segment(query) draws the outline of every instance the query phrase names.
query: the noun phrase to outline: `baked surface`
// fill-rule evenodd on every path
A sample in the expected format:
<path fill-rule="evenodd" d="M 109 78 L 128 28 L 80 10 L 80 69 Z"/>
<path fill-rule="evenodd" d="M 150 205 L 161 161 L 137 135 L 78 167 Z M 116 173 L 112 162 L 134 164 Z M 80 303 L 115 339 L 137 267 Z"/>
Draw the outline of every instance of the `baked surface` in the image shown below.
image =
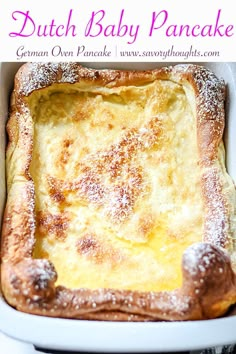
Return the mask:
<path fill-rule="evenodd" d="M 114 320 L 177 320 L 210 318 L 220 316 L 236 301 L 235 275 L 233 269 L 235 226 L 235 188 L 225 169 L 223 145 L 225 86 L 215 75 L 203 67 L 192 65 L 181 65 L 149 71 L 133 71 L 97 70 L 85 68 L 76 63 L 43 64 L 27 63 L 18 71 L 12 96 L 10 118 L 8 124 L 7 172 L 8 194 L 2 233 L 2 288 L 7 301 L 19 310 L 32 313 L 63 317 Z"/>

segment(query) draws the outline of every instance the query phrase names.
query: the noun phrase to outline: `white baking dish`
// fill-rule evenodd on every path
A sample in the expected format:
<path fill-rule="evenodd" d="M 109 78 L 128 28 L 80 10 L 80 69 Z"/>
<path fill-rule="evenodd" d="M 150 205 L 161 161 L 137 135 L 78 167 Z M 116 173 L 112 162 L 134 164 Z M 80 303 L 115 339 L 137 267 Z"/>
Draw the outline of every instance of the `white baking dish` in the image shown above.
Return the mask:
<path fill-rule="evenodd" d="M 8 335 L 21 340 L 32 343 L 40 347 L 55 349 L 103 352 L 162 352 L 171 351 L 194 350 L 220 345 L 236 343 L 236 317 L 233 313 L 229 316 L 219 319 L 204 321 L 177 322 L 169 323 L 165 322 L 147 323 L 121 323 L 90 321 L 85 321 L 51 318 L 25 314 L 15 310 L 6 304 L 5 300 L 0 297 L 0 330 Z M 198 63 L 209 67 L 219 77 L 223 78 L 227 84 L 228 90 L 228 96 L 226 109 L 227 115 L 227 121 L 225 133 L 225 142 L 227 154 L 227 169 L 236 182 L 236 159 L 235 148 L 236 142 L 235 138 L 236 132 L 236 63 Z M 15 72 L 22 63 L 1 63 L 0 68 L 0 216 L 1 218 L 5 199 L 5 168 L 4 164 L 5 146 L 5 124 L 8 114 L 8 102 Z M 86 63 L 82 64 L 95 67 L 134 69 L 152 68 L 170 64 L 161 62 L 161 63 Z"/>

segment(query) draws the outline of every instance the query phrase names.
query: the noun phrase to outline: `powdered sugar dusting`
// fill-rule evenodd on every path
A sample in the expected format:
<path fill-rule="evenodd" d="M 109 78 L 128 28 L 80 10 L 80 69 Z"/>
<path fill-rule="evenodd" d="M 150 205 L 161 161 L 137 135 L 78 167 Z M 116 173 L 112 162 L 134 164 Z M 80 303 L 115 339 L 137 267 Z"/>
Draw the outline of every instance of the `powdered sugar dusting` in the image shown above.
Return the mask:
<path fill-rule="evenodd" d="M 181 64 L 173 67 L 173 73 L 188 73 L 190 72 L 193 76 L 194 81 L 194 85 L 196 85 L 197 92 L 196 93 L 196 99 L 198 114 L 199 121 L 201 122 L 205 120 L 212 120 L 220 122 L 224 119 L 224 115 L 221 114 L 224 112 L 225 88 L 225 84 L 223 79 L 219 79 L 214 73 L 205 67 L 189 64 Z M 188 75 L 186 78 L 188 79 Z"/>
<path fill-rule="evenodd" d="M 150 316 L 152 320 L 161 319 L 167 319 L 171 320 L 176 317 L 179 319 L 184 318 L 189 311 L 191 311 L 190 305 L 191 303 L 191 299 L 188 295 L 184 295 L 177 291 L 169 292 L 140 292 L 105 289 L 92 290 L 84 289 L 80 289 L 75 292 L 76 295 L 73 298 L 72 305 L 74 309 L 78 314 L 83 312 L 86 309 L 92 312 L 96 312 L 105 311 L 104 314 L 108 311 L 121 311 L 118 317 L 121 321 L 122 314 L 130 314 L 130 316 L 137 314 L 141 314 L 140 320 L 143 320 L 141 316 Z"/>
<path fill-rule="evenodd" d="M 184 315 L 188 311 L 190 310 L 190 304 L 191 300 L 189 296 L 179 296 L 179 294 L 172 292 L 174 293 L 170 293 L 170 302 L 171 306 L 174 310 L 175 311 L 179 313 Z"/>
<path fill-rule="evenodd" d="M 51 263 L 48 260 L 44 259 L 37 259 L 33 261 L 32 266 L 27 269 L 27 272 L 30 278 L 34 281 L 35 285 L 35 290 L 40 290 L 47 289 L 49 281 L 57 280 L 56 279 L 57 275 L 55 270 Z"/>
<path fill-rule="evenodd" d="M 219 246 L 225 247 L 227 243 L 228 226 L 227 217 L 227 209 L 226 202 L 222 194 L 222 187 L 218 176 L 218 172 L 216 168 L 210 168 L 203 176 L 203 192 L 205 199 L 205 204 L 206 212 L 204 228 L 204 240 L 209 242 L 214 245 Z"/>
<path fill-rule="evenodd" d="M 221 114 L 224 112 L 225 87 L 224 81 L 219 79 L 210 71 L 206 69 L 205 70 L 201 69 L 197 69 L 194 73 L 194 78 L 197 84 L 199 93 L 197 97 L 197 101 L 198 113 L 200 121 L 212 119 L 215 121 L 221 121 L 224 119 L 224 115 Z"/>
<path fill-rule="evenodd" d="M 21 293 L 25 297 L 20 299 L 21 301 L 26 301 L 27 304 L 33 301 L 38 301 L 50 297 L 54 290 L 54 283 L 57 278 L 57 274 L 53 265 L 51 262 L 45 259 L 33 259 L 28 258 L 18 264 L 16 271 L 11 273 L 9 278 L 12 290 L 15 296 L 21 296 Z"/>
<path fill-rule="evenodd" d="M 53 83 L 75 83 L 78 78 L 78 66 L 74 63 L 38 63 L 34 62 L 29 64 L 28 63 L 29 67 L 27 67 L 28 72 L 25 74 L 23 66 L 23 71 L 20 71 L 21 74 L 19 82 L 19 93 L 28 96 L 32 91 L 46 87 Z"/>
<path fill-rule="evenodd" d="M 73 65 L 73 63 L 60 63 L 60 65 L 59 67 L 61 71 L 61 78 L 57 81 L 63 83 L 75 83 L 78 79 L 78 66 Z"/>
<path fill-rule="evenodd" d="M 28 192 L 27 199 L 29 211 L 27 221 L 27 225 L 29 232 L 29 234 L 25 237 L 24 242 L 25 240 L 25 250 L 31 254 L 32 254 L 34 245 L 35 245 L 35 239 L 34 235 L 35 231 L 35 223 L 34 212 L 35 208 L 34 193 L 35 192 L 33 183 L 32 182 L 30 180 L 27 186 L 27 194 Z"/>
<path fill-rule="evenodd" d="M 179 316 L 180 318 L 185 316 L 186 313 L 190 311 L 190 307 L 191 299 L 189 296 L 181 294 L 178 290 L 174 290 L 176 291 L 168 292 L 156 293 L 152 292 L 148 295 L 148 299 L 150 302 L 150 309 L 154 312 L 159 311 L 163 319 L 167 318 L 171 319 L 172 316 Z"/>
<path fill-rule="evenodd" d="M 206 271 L 212 264 L 215 260 L 216 259 L 216 255 L 213 251 L 212 247 L 210 244 L 204 243 L 197 243 L 188 248 L 184 254 L 184 265 L 183 263 L 184 270 L 188 272 L 191 276 L 195 276 L 201 274 L 204 278 L 204 275 Z"/>
<path fill-rule="evenodd" d="M 219 168 L 213 166 L 218 157 L 217 153 L 219 143 L 222 139 L 224 126 L 224 113 L 225 91 L 225 85 L 224 81 L 216 77 L 214 73 L 202 66 L 188 64 L 186 65 L 179 65 L 174 68 L 174 72 L 186 74 L 186 79 L 192 81 L 195 87 L 196 93 L 197 118 L 199 146 L 201 153 L 200 159 L 203 166 L 207 168 L 202 177 L 202 188 L 206 211 L 204 227 L 204 240 L 217 246 L 221 246 L 225 247 L 227 242 L 226 238 L 228 233 L 228 223 L 227 216 L 228 214 L 226 202 L 222 192 L 222 186 L 219 178 L 220 172 Z M 191 77 L 188 76 L 190 71 Z"/>
<path fill-rule="evenodd" d="M 152 148 L 156 143 L 161 133 L 161 122 L 157 117 L 153 117 L 147 124 L 140 128 L 134 128 L 125 133 L 118 142 L 111 145 L 107 150 L 103 150 L 87 155 L 84 159 L 79 162 L 80 176 L 74 180 L 66 182 L 49 176 L 47 179 L 49 187 L 49 194 L 54 200 L 60 202 L 62 197 L 69 192 L 77 192 L 77 198 L 81 199 L 103 209 L 104 215 L 116 223 L 123 222 L 129 217 L 133 210 L 136 201 L 147 193 L 148 187 L 147 183 L 145 179 L 144 172 L 137 159 L 137 152 Z"/>

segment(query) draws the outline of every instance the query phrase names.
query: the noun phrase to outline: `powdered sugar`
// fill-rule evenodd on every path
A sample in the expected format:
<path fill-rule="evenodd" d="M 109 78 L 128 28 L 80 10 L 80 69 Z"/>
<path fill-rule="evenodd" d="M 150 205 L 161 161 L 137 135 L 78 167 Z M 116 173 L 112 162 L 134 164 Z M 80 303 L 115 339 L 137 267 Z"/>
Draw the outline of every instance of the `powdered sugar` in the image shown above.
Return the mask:
<path fill-rule="evenodd" d="M 205 198 L 205 202 L 206 214 L 205 220 L 204 239 L 212 244 L 225 247 L 227 243 L 228 225 L 227 217 L 226 202 L 222 194 L 222 188 L 219 177 L 218 178 L 219 173 L 216 168 L 210 168 L 203 176 L 203 193 Z"/>
<path fill-rule="evenodd" d="M 199 69 L 194 72 L 194 78 L 196 82 L 198 87 L 197 104 L 198 110 L 198 114 L 200 121 L 212 119 L 216 121 L 222 121 L 224 118 L 223 112 L 224 112 L 225 87 L 223 80 L 219 80 L 213 73 L 206 69 L 205 70 Z"/>
<path fill-rule="evenodd" d="M 205 210 L 204 235 L 204 240 L 218 246 L 226 247 L 228 230 L 227 209 L 227 203 L 223 194 L 223 188 L 220 179 L 221 169 L 215 164 L 218 157 L 219 144 L 223 138 L 224 120 L 225 86 L 224 81 L 216 77 L 214 73 L 204 67 L 187 64 L 185 65 L 178 65 L 174 68 L 174 72 L 186 75 L 185 78 L 191 82 L 195 91 L 196 97 L 197 124 L 198 126 L 198 141 L 200 153 L 200 160 L 203 168 L 208 168 L 203 172 L 202 181 L 202 188 Z M 191 76 L 188 75 L 190 71 Z"/>
<path fill-rule="evenodd" d="M 187 249 L 184 255 L 184 269 L 192 276 L 200 275 L 204 278 L 205 273 L 208 268 L 212 266 L 212 262 L 214 262 L 216 258 L 216 254 L 213 250 L 211 245 L 206 243 L 198 243 L 193 245 Z"/>
<path fill-rule="evenodd" d="M 61 83 L 75 83 L 78 78 L 78 66 L 73 63 L 40 63 L 33 62 L 35 63 L 30 63 L 27 69 L 28 73 L 24 72 L 25 68 L 20 69 L 21 76 L 19 82 L 19 92 L 27 97 L 32 91 L 48 86 L 54 82 Z"/>
<path fill-rule="evenodd" d="M 174 73 L 186 74 L 186 79 L 189 80 L 188 74 L 189 72 L 193 75 L 194 85 L 196 89 L 196 100 L 198 115 L 199 122 L 206 120 L 222 121 L 224 118 L 224 114 L 225 84 L 223 80 L 218 78 L 213 72 L 202 66 L 198 66 L 190 64 L 181 64 L 172 68 Z"/>
<path fill-rule="evenodd" d="M 49 281 L 55 281 L 57 276 L 55 269 L 49 261 L 45 259 L 37 259 L 33 260 L 32 265 L 28 268 L 27 269 L 27 273 L 28 275 L 35 285 L 35 291 L 40 290 L 47 289 L 49 284 Z"/>

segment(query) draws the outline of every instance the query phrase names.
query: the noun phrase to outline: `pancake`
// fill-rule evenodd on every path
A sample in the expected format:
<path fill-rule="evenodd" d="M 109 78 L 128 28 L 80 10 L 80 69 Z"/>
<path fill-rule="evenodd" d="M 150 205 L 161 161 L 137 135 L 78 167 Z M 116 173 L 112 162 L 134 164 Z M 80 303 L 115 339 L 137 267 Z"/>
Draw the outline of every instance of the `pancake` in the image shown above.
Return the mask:
<path fill-rule="evenodd" d="M 225 84 L 206 68 L 195 65 L 179 65 L 148 71 L 97 70 L 86 68 L 77 63 L 27 63 L 17 72 L 11 103 L 10 118 L 8 122 L 7 175 L 8 193 L 2 235 L 2 285 L 6 300 L 13 306 L 22 311 L 50 316 L 86 319 L 129 321 L 205 319 L 222 316 L 236 300 L 235 275 L 233 270 L 235 227 L 235 187 L 225 168 L 223 137 L 225 118 Z"/>

